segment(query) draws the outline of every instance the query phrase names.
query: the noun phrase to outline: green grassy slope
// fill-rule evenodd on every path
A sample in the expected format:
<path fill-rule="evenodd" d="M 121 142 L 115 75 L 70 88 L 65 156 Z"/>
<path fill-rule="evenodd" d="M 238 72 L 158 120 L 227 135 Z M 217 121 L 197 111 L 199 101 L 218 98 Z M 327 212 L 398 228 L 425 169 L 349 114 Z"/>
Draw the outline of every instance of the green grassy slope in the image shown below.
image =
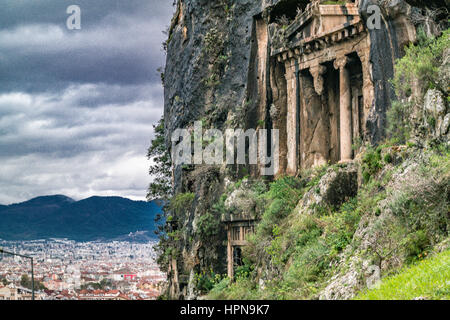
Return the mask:
<path fill-rule="evenodd" d="M 405 269 L 398 274 L 387 278 L 380 283 L 379 287 L 367 291 L 360 294 L 356 299 L 363 300 L 411 300 L 417 298 L 446 300 L 450 299 L 450 250 L 444 252 L 422 261 L 417 264 Z"/>

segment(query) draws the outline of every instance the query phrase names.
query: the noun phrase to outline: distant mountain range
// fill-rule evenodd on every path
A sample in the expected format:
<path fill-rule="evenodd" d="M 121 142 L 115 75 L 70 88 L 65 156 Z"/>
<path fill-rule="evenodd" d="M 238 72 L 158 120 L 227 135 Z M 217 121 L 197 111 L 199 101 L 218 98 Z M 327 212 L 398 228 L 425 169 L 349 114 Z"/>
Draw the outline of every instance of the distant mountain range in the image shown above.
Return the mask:
<path fill-rule="evenodd" d="M 7 240 L 29 240 L 53 238 L 67 238 L 78 241 L 109 240 L 131 240 L 143 241 L 157 238 L 154 233 L 155 227 L 154 217 L 161 212 L 161 208 L 155 202 L 135 201 L 119 197 L 93 197 L 78 201 L 62 195 L 48 196 L 38 197 L 25 202 L 6 206 L 0 204 L 0 239 Z"/>

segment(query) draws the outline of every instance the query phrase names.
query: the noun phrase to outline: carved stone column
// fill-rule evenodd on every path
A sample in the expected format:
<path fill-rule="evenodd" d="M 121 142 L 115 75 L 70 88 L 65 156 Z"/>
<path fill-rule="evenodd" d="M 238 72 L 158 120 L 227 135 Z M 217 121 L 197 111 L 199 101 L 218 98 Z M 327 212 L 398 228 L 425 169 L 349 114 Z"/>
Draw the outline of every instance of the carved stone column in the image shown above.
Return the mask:
<path fill-rule="evenodd" d="M 278 129 L 279 131 L 279 170 L 275 173 L 275 177 L 286 174 L 287 162 L 287 132 L 286 134 L 287 127 L 286 123 L 287 119 L 287 90 L 285 78 L 285 68 L 279 63 L 271 64 L 269 74 L 271 78 L 270 80 L 272 84 L 271 86 L 272 98 L 273 103 L 270 107 L 270 115 L 272 119 L 273 129 Z"/>
<path fill-rule="evenodd" d="M 363 81 L 363 100 L 364 106 L 363 123 L 361 123 L 363 131 L 367 130 L 366 129 L 365 124 L 367 117 L 370 112 L 371 107 L 374 100 L 374 86 L 373 82 L 372 75 L 371 65 L 369 57 L 369 49 L 364 49 L 357 52 L 361 62 L 362 67 Z"/>
<path fill-rule="evenodd" d="M 286 74 L 285 74 L 287 86 L 287 119 L 286 123 L 287 127 L 287 166 L 286 173 L 289 175 L 296 175 L 298 168 L 298 157 L 297 134 L 297 126 L 299 125 L 297 122 L 298 115 L 297 114 L 297 91 L 296 64 L 295 59 L 289 59 L 286 63 Z"/>
<path fill-rule="evenodd" d="M 324 80 L 323 75 L 326 73 L 327 69 L 325 66 L 318 64 L 317 65 L 310 68 L 310 72 L 313 77 L 314 81 L 314 88 L 317 94 L 320 96 L 322 95 L 324 88 Z"/>
<path fill-rule="evenodd" d="M 171 269 L 173 273 L 172 284 L 172 295 L 173 297 L 178 296 L 179 292 L 179 284 L 178 271 L 177 262 L 176 258 L 172 257 L 171 260 Z"/>
<path fill-rule="evenodd" d="M 233 279 L 234 275 L 234 271 L 233 264 L 234 266 L 233 257 L 233 249 L 231 244 L 232 230 L 230 222 L 227 226 L 227 239 L 228 237 L 227 246 L 227 273 L 229 278 L 232 279 Z"/>
<path fill-rule="evenodd" d="M 352 160 L 352 123 L 351 104 L 350 77 L 349 72 L 346 68 L 349 59 L 345 56 L 336 59 L 334 63 L 335 69 L 339 69 L 340 73 L 340 146 L 341 162 L 346 162 Z"/>

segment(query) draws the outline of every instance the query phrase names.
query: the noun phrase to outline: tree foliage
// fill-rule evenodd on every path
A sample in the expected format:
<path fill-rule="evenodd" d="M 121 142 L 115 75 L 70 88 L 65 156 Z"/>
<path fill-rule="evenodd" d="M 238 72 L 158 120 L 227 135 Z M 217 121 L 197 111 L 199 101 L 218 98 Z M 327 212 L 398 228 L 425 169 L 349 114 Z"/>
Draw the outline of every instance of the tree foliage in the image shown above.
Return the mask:
<path fill-rule="evenodd" d="M 159 122 L 154 127 L 155 137 L 152 141 L 147 154 L 148 159 L 152 160 L 149 172 L 153 179 L 148 188 L 147 197 L 148 201 L 155 200 L 163 201 L 163 214 L 158 214 L 154 222 L 159 223 L 155 232 L 159 238 L 158 244 L 155 248 L 157 252 L 157 262 L 162 271 L 167 271 L 169 258 L 174 255 L 175 241 L 173 236 L 177 230 L 175 230 L 171 214 L 172 209 L 171 205 L 173 194 L 171 175 L 171 166 L 172 168 L 170 153 L 165 142 L 164 127 L 164 118 L 161 118 Z"/>
<path fill-rule="evenodd" d="M 420 109 L 423 103 L 422 99 L 428 89 L 437 89 L 446 94 L 448 84 L 443 81 L 441 70 L 444 58 L 444 53 L 450 46 L 450 29 L 443 32 L 442 36 L 435 38 L 428 38 L 423 30 L 419 28 L 417 44 L 412 44 L 405 48 L 405 56 L 395 62 L 395 75 L 391 82 L 395 90 L 398 100 L 393 102 L 391 107 L 387 112 L 387 131 L 388 137 L 396 140 L 400 143 L 405 143 L 410 137 L 416 122 L 421 123 L 422 114 L 414 111 Z"/>
<path fill-rule="evenodd" d="M 442 64 L 444 50 L 450 47 L 450 29 L 443 32 L 442 36 L 437 38 L 427 38 L 422 29 L 418 32 L 418 42 L 416 45 L 412 44 L 405 48 L 405 56 L 396 62 L 395 69 L 395 75 L 392 82 L 399 97 L 410 97 L 413 84 L 421 84 L 424 90 L 431 88 L 436 88 L 444 92 L 448 88 L 443 88 L 439 78 L 439 68 Z"/>
<path fill-rule="evenodd" d="M 169 199 L 172 194 L 171 171 L 171 157 L 165 143 L 164 128 L 164 118 L 161 118 L 158 123 L 154 125 L 155 137 L 152 141 L 147 154 L 148 159 L 153 161 L 148 173 L 155 179 L 150 183 L 147 194 L 147 198 L 149 201 L 154 200 L 161 200 L 165 201 Z"/>
<path fill-rule="evenodd" d="M 29 277 L 28 275 L 24 274 L 21 278 L 20 285 L 25 288 L 32 289 L 33 285 L 32 286 L 32 281 Z M 42 290 L 46 289 L 42 282 L 35 280 L 34 281 L 34 289 L 37 290 Z"/>

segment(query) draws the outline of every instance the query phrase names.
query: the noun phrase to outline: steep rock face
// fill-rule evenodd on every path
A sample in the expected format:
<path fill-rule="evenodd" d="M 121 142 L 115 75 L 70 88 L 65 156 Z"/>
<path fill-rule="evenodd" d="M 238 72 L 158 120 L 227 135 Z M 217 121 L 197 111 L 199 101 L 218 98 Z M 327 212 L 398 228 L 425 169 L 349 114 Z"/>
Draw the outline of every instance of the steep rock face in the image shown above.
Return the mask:
<path fill-rule="evenodd" d="M 395 96 L 393 89 L 387 80 L 392 78 L 394 74 L 394 66 L 395 60 L 401 57 L 404 46 L 414 40 L 416 31 L 413 25 L 409 20 L 412 8 L 403 1 L 392 1 L 382 8 L 382 15 L 381 28 L 368 29 L 371 41 L 370 54 L 370 60 L 372 64 L 372 80 L 374 84 L 374 98 L 372 110 L 367 125 L 371 142 L 379 142 L 383 137 L 386 124 L 386 112 Z M 380 1 L 374 0 L 362 0 L 360 3 L 360 14 L 366 21 L 370 16 L 369 6 L 378 5 Z"/>
<path fill-rule="evenodd" d="M 227 1 L 185 0 L 178 2 L 178 9 L 172 23 L 168 45 L 167 64 L 165 72 L 165 113 L 168 135 L 176 128 L 185 128 L 195 120 L 199 120 L 209 112 L 214 113 L 212 120 L 215 126 L 222 127 L 228 116 L 228 112 L 236 109 L 246 99 L 247 77 L 250 60 L 252 39 L 253 16 L 259 13 L 264 5 L 263 1 L 253 1 L 247 0 Z M 213 106 L 223 107 L 218 111 Z"/>
<path fill-rule="evenodd" d="M 269 39 L 273 39 L 270 16 L 279 18 L 295 16 L 297 6 L 304 8 L 309 1 L 303 0 L 225 0 L 219 1 L 197 0 L 179 0 L 169 33 L 166 69 L 164 75 L 166 141 L 169 149 L 171 145 L 171 135 L 178 127 L 192 130 L 194 121 L 201 121 L 207 128 L 211 127 L 221 130 L 228 128 L 254 128 L 275 125 L 286 126 L 287 112 L 280 111 L 287 102 L 283 94 L 286 90 L 283 70 L 271 67 L 269 59 L 263 59 L 269 55 Z M 196 198 L 192 208 L 187 208 L 180 224 L 183 228 L 183 237 L 178 250 L 183 253 L 173 258 L 170 276 L 172 298 L 195 298 L 195 292 L 193 288 L 194 274 L 211 268 L 222 274 L 226 265 L 222 234 L 215 243 L 205 244 L 197 235 L 197 225 L 200 217 L 206 214 L 219 197 L 227 180 L 233 180 L 249 173 L 255 175 L 254 166 L 218 166 L 214 168 L 205 168 L 201 166 L 176 166 L 172 174 L 176 193 L 195 192 Z M 374 86 L 374 95 L 370 116 L 367 121 L 368 140 L 379 142 L 384 136 L 386 111 L 394 94 L 388 81 L 393 75 L 394 60 L 402 55 L 402 49 L 405 44 L 415 39 L 415 29 L 409 18 L 412 8 L 403 1 L 391 1 L 390 5 L 382 8 L 382 20 L 381 29 L 369 31 L 370 43 L 371 80 Z M 292 142 L 280 131 L 280 169 L 285 170 L 286 145 Z M 374 0 L 360 0 L 359 5 L 360 14 L 363 20 L 368 18 L 367 5 L 380 3 Z M 312 141 L 312 145 L 321 148 L 323 144 Z M 310 89 L 314 91 L 316 83 L 312 83 Z M 337 155 L 337 149 L 330 151 Z"/>
<path fill-rule="evenodd" d="M 221 129 L 240 126 L 243 117 L 236 119 L 240 109 L 246 108 L 248 74 L 250 67 L 252 40 L 253 16 L 259 13 L 265 5 L 264 1 L 244 0 L 232 1 L 184 0 L 177 3 L 177 10 L 172 22 L 167 47 L 167 62 L 164 76 L 166 140 L 170 148 L 170 136 L 176 128 L 192 128 L 194 121 L 202 121 L 206 126 Z M 198 218 L 205 214 L 217 199 L 223 189 L 224 168 L 206 168 L 199 166 L 188 170 L 178 165 L 174 170 L 174 185 L 176 193 L 193 192 L 197 195 L 192 209 L 188 209 L 180 224 L 183 231 L 183 239 L 178 250 L 183 253 L 175 258 L 172 264 L 173 274 L 170 279 L 171 294 L 172 298 L 196 297 L 193 291 L 193 270 L 197 273 L 213 268 L 219 272 L 223 272 L 224 260 L 223 249 L 214 243 L 204 244 L 196 235 Z"/>
<path fill-rule="evenodd" d="M 244 0 L 234 1 L 178 0 L 176 15 L 173 19 L 168 40 L 167 61 L 164 77 L 165 97 L 166 141 L 170 144 L 170 137 L 175 128 L 187 128 L 192 127 L 194 121 L 204 120 L 205 125 L 219 129 L 224 129 L 226 121 L 235 123 L 244 118 L 236 119 L 237 111 L 246 107 L 247 93 L 247 77 L 249 73 L 252 43 L 253 16 L 260 12 L 265 4 L 261 1 Z M 181 188 L 182 173 L 179 167 L 175 169 L 175 190 Z"/>

